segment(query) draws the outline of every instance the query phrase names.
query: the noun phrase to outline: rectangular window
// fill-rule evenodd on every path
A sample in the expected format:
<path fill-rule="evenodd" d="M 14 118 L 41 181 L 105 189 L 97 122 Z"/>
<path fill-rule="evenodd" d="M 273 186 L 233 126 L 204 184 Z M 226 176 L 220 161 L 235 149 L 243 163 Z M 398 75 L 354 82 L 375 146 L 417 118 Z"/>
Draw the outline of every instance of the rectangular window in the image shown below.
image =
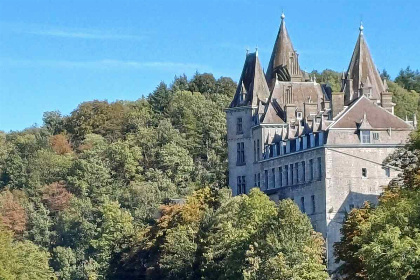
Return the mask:
<path fill-rule="evenodd" d="M 373 139 L 375 140 L 379 140 L 379 133 L 377 132 L 373 132 L 372 135 L 373 135 Z"/>
<path fill-rule="evenodd" d="M 237 193 L 238 195 L 241 194 L 242 182 L 242 176 L 238 176 L 237 179 Z"/>
<path fill-rule="evenodd" d="M 246 194 L 246 183 L 245 176 L 242 176 L 242 183 L 241 190 L 243 194 Z"/>
<path fill-rule="evenodd" d="M 314 170 L 313 159 L 310 159 L 309 162 L 309 176 L 308 181 L 313 181 L 314 177 Z"/>
<path fill-rule="evenodd" d="M 387 177 L 390 177 L 390 168 L 388 167 L 386 168 L 385 169 L 385 173 Z"/>
<path fill-rule="evenodd" d="M 281 153 L 281 149 L 280 142 L 277 142 L 276 145 L 276 150 L 277 154 L 276 154 L 278 157 Z"/>
<path fill-rule="evenodd" d="M 268 170 L 265 170 L 264 173 L 264 179 L 265 189 L 268 189 L 269 183 L 268 174 Z"/>
<path fill-rule="evenodd" d="M 318 171 L 317 178 L 319 180 L 321 180 L 322 176 L 322 164 L 321 157 L 318 157 L 317 160 L 317 167 Z"/>
<path fill-rule="evenodd" d="M 285 186 L 288 186 L 289 184 L 289 176 L 288 172 L 289 173 L 288 169 L 288 165 L 286 165 L 285 168 L 284 179 L 285 177 Z"/>
<path fill-rule="evenodd" d="M 294 180 L 293 164 L 290 164 L 289 173 L 290 171 L 290 184 L 293 185 L 294 183 L 293 179 Z"/>
<path fill-rule="evenodd" d="M 242 134 L 243 132 L 242 122 L 242 118 L 240 117 L 241 118 L 237 118 L 237 134 Z"/>
<path fill-rule="evenodd" d="M 279 167 L 279 181 L 278 179 L 279 183 L 279 187 L 282 187 L 283 181 L 283 172 L 282 167 Z"/>
<path fill-rule="evenodd" d="M 254 186 L 257 186 L 257 174 L 254 174 Z"/>
<path fill-rule="evenodd" d="M 275 188 L 276 188 L 276 179 L 275 172 L 275 168 L 272 168 L 272 187 Z"/>
<path fill-rule="evenodd" d="M 261 181 L 261 177 L 259 172 L 257 178 L 257 185 L 260 189 L 261 186 L 260 181 Z"/>
<path fill-rule="evenodd" d="M 302 181 L 303 183 L 306 182 L 306 168 L 305 161 L 303 161 L 301 162 L 302 166 Z"/>
<path fill-rule="evenodd" d="M 362 168 L 362 176 L 363 178 L 367 178 L 368 174 L 367 173 L 367 169 L 366 168 Z"/>
<path fill-rule="evenodd" d="M 258 138 L 257 143 L 257 159 L 259 162 L 260 158 L 260 141 Z"/>
<path fill-rule="evenodd" d="M 244 142 L 239 142 L 241 143 L 237 143 L 237 165 L 241 165 L 245 163 L 245 159 L 244 146 Z"/>
<path fill-rule="evenodd" d="M 305 202 L 304 197 L 301 197 L 301 211 L 304 213 L 306 213 L 305 208 Z"/>
<path fill-rule="evenodd" d="M 370 135 L 370 131 L 362 131 L 360 132 L 361 138 L 361 143 L 366 144 L 371 143 Z"/>
<path fill-rule="evenodd" d="M 254 162 L 258 161 L 257 160 L 256 144 L 256 141 L 254 141 L 253 145 L 254 143 Z"/>
<path fill-rule="evenodd" d="M 315 196 L 313 195 L 311 196 L 312 208 L 312 213 L 313 215 L 316 211 Z"/>
<path fill-rule="evenodd" d="M 298 184 L 299 182 L 299 168 L 298 163 L 295 163 L 295 183 Z"/>

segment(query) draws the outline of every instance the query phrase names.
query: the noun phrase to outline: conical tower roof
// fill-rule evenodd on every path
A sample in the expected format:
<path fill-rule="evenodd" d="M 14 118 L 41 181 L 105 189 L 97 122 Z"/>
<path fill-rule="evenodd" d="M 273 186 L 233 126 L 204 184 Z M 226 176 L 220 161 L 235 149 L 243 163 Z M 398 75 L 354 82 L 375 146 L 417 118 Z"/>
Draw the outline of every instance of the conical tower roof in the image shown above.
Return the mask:
<path fill-rule="evenodd" d="M 381 96 L 381 93 L 386 91 L 386 89 L 378 71 L 374 63 L 363 33 L 363 25 L 360 25 L 360 32 L 353 53 L 346 75 L 346 79 L 342 91 L 346 92 L 350 95 L 347 99 L 349 103 L 359 97 L 359 93 L 364 94 L 360 91 L 365 88 L 369 98 L 380 100 Z"/>
<path fill-rule="evenodd" d="M 266 80 L 258 56 L 258 50 L 254 53 L 250 53 L 246 55 L 246 58 L 242 72 L 234 98 L 229 107 L 245 106 L 249 105 L 256 106 L 258 105 L 258 100 L 265 101 L 269 96 L 269 92 Z"/>
<path fill-rule="evenodd" d="M 287 31 L 285 21 L 285 17 L 283 13 L 281 17 L 281 22 L 280 26 L 273 49 L 268 68 L 267 67 L 266 78 L 270 91 L 274 88 L 275 83 L 276 79 L 276 73 L 281 72 L 280 75 L 282 79 L 289 80 L 294 77 L 301 77 L 302 73 L 299 66 L 298 59 L 298 55 L 294 49 L 291 40 Z"/>

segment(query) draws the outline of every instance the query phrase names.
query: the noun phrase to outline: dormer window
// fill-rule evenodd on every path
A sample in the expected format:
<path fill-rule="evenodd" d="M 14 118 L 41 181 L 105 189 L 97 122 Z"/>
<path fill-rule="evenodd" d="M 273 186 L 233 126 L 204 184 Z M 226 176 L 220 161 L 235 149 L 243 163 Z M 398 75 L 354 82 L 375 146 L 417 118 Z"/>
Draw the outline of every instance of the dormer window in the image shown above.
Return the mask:
<path fill-rule="evenodd" d="M 364 130 L 360 131 L 360 139 L 362 144 L 370 144 L 371 142 L 370 131 L 368 130 Z"/>
<path fill-rule="evenodd" d="M 296 117 L 298 120 L 302 120 L 302 112 L 297 112 Z"/>

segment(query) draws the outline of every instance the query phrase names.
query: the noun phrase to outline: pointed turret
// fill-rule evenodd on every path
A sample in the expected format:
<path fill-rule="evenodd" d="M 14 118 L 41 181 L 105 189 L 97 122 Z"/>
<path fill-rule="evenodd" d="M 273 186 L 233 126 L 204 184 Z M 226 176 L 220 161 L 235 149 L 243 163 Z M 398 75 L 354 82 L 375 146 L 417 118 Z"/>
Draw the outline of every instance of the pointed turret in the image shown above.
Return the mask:
<path fill-rule="evenodd" d="M 274 88 L 275 84 L 276 78 L 283 81 L 297 81 L 295 80 L 302 81 L 303 77 L 302 72 L 299 65 L 297 52 L 294 49 L 286 28 L 285 23 L 285 16 L 282 12 L 281 18 L 281 22 L 279 30 L 273 49 L 269 65 L 267 69 L 266 78 L 270 91 Z"/>
<path fill-rule="evenodd" d="M 242 72 L 234 98 L 229 107 L 246 106 L 250 106 L 248 105 L 257 106 L 258 104 L 258 100 L 265 102 L 269 96 L 269 92 L 267 84 L 258 56 L 258 50 L 254 53 L 247 53 L 246 58 Z"/>
<path fill-rule="evenodd" d="M 364 28 L 362 23 L 359 28 L 359 34 L 348 69 L 343 82 L 343 86 L 342 90 L 345 94 L 345 105 L 349 104 L 354 100 L 363 95 L 372 100 L 381 100 L 381 94 L 386 91 L 386 89 L 383 83 L 371 56 L 368 46 L 364 37 L 363 30 Z"/>

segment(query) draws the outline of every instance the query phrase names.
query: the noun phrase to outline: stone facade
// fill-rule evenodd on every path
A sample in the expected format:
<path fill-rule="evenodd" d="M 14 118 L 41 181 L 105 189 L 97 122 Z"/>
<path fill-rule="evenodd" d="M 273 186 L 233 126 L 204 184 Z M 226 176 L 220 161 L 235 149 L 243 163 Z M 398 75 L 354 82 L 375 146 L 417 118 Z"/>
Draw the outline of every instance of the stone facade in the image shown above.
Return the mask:
<path fill-rule="evenodd" d="M 333 244 L 340 240 L 340 229 L 346 214 L 354 207 L 359 207 L 366 201 L 377 202 L 378 196 L 391 179 L 396 177 L 399 171 L 382 164 L 383 160 L 397 148 L 403 146 L 413 128 L 413 122 L 407 122 L 393 115 L 392 93 L 387 91 L 386 82 L 381 80 L 368 50 L 361 27 L 359 36 L 347 72 L 343 74 L 341 92 L 332 92 L 328 86 L 319 84 L 305 72 L 300 70 L 297 53 L 293 47 L 285 26 L 284 14 L 266 75 L 262 71 L 257 52 L 248 54 L 235 96 L 230 106 L 226 111 L 229 171 L 229 183 L 234 195 L 248 193 L 251 188 L 257 187 L 264 191 L 274 201 L 287 198 L 293 199 L 300 209 L 308 215 L 311 220 L 315 230 L 320 231 L 326 240 L 328 268 L 332 275 L 337 266 L 334 261 Z"/>

